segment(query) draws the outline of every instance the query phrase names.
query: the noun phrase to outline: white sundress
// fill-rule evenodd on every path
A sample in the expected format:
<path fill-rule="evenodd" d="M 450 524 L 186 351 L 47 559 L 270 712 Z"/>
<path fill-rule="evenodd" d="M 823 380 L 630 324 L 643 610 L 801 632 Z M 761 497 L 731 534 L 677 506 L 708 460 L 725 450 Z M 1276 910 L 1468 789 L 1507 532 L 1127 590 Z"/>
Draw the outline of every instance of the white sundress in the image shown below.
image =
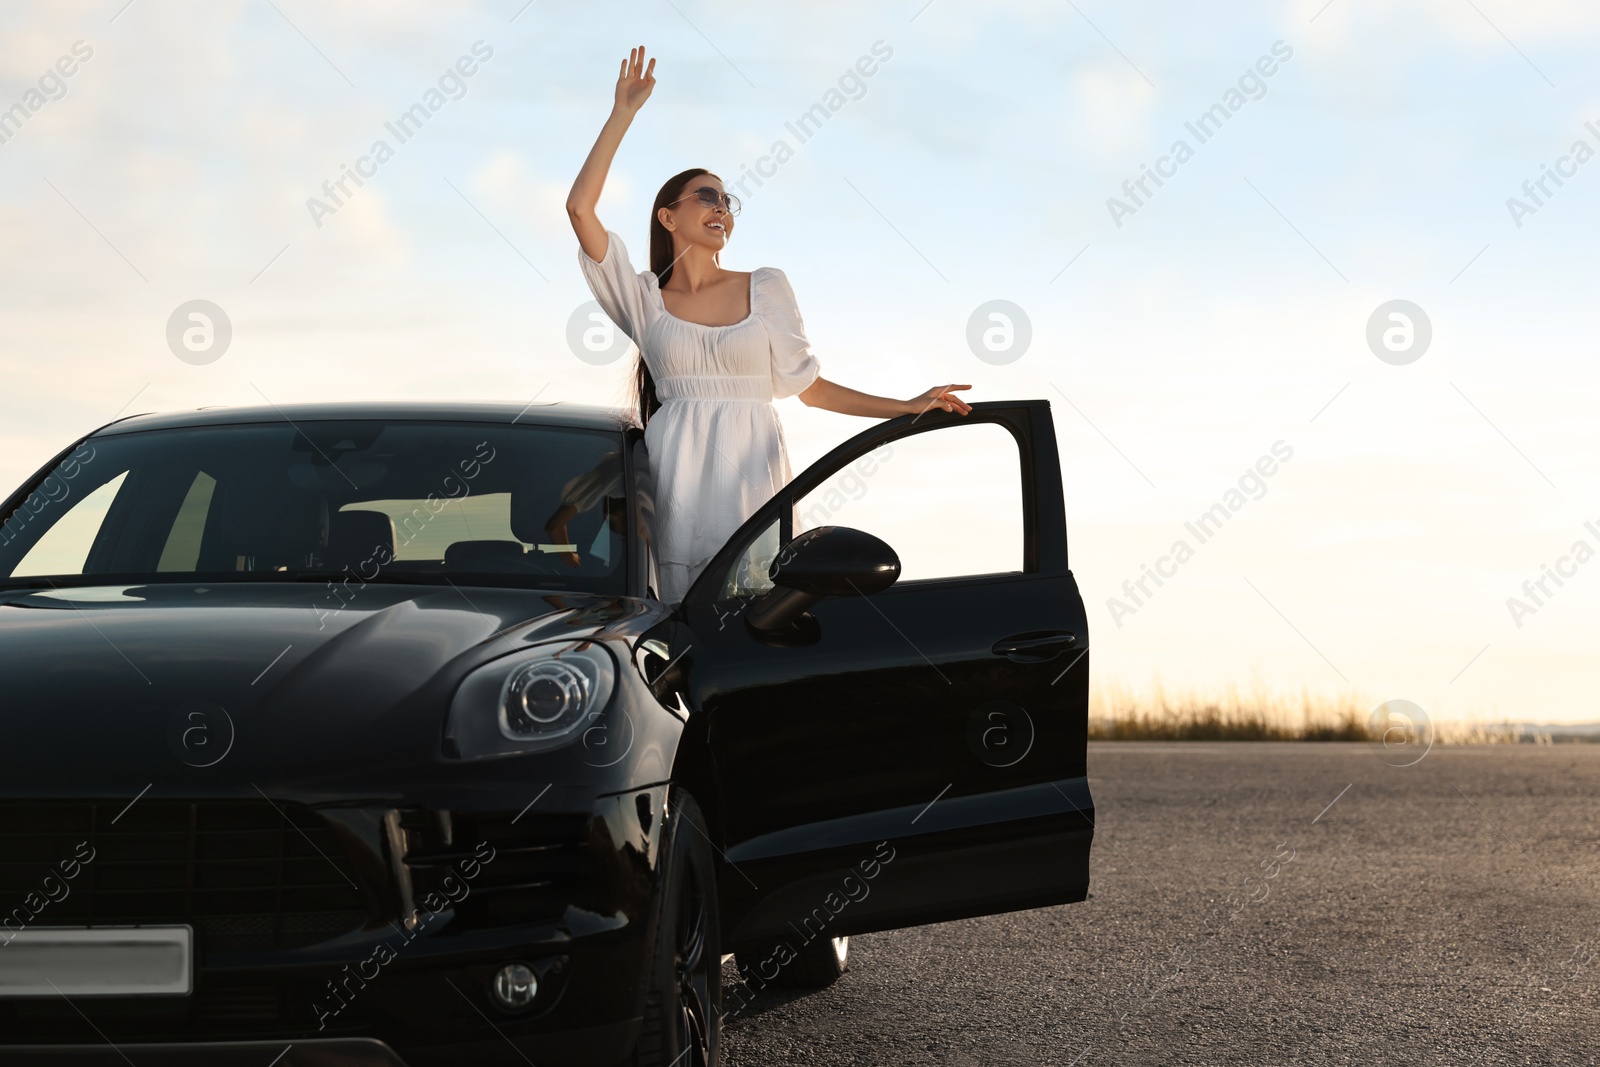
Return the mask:
<path fill-rule="evenodd" d="M 680 319 L 666 310 L 654 271 L 635 271 L 620 236 L 608 229 L 605 258 L 597 263 L 579 247 L 581 271 L 601 308 L 640 348 L 662 405 L 650 418 L 644 433 L 653 476 L 655 520 L 651 533 L 662 588 L 657 592 L 664 604 L 679 604 L 693 581 L 738 527 L 792 478 L 781 422 L 772 401 L 801 393 L 821 375 L 820 363 L 810 349 L 792 288 L 782 270 L 765 266 L 750 273 L 750 314 L 738 323 L 710 327 Z"/>

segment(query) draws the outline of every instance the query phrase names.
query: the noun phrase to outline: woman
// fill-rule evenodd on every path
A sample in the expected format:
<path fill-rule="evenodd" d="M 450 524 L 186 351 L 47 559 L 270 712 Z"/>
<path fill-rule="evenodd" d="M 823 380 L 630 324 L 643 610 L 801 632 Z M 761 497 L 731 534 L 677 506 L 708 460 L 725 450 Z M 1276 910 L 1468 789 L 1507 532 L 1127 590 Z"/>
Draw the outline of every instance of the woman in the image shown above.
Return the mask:
<path fill-rule="evenodd" d="M 725 193 L 720 179 L 704 169 L 689 169 L 669 179 L 656 197 L 650 224 L 650 271 L 636 272 L 620 237 L 600 224 L 595 212 L 609 168 L 624 134 L 653 89 L 654 58 L 646 69 L 642 45 L 621 65 L 613 109 L 568 195 L 567 212 L 580 243 L 579 264 L 601 308 L 641 349 L 635 372 L 636 404 L 650 457 L 655 491 L 654 543 L 664 604 L 676 604 L 727 537 L 792 478 L 782 428 L 772 400 L 797 394 L 807 406 L 883 419 L 936 407 L 966 415 L 971 406 L 949 392 L 971 388 L 964 384 L 936 386 L 915 399 L 903 401 L 861 393 L 820 377 L 820 362 L 810 350 L 792 289 L 783 271 L 769 267 L 743 273 L 722 269 L 719 257 L 732 235 L 739 201 Z"/>

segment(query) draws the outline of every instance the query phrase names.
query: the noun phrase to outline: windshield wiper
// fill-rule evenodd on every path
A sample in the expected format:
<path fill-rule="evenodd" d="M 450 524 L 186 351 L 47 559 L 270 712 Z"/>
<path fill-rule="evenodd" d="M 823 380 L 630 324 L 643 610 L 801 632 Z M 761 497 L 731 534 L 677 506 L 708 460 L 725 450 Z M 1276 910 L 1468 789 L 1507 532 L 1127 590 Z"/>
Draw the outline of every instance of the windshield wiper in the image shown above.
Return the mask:
<path fill-rule="evenodd" d="M 157 585 L 211 585 L 230 582 L 335 582 L 346 580 L 357 583 L 422 584 L 444 584 L 442 576 L 412 573 L 397 575 L 380 573 L 370 578 L 327 571 L 299 571 L 295 572 L 226 572 L 214 574 L 180 574 L 169 572 L 153 575 L 130 574 L 110 575 L 96 574 L 7 579 L 0 579 L 0 591 L 69 589 L 95 586 L 130 587 Z"/>
<path fill-rule="evenodd" d="M 318 570 L 276 571 L 195 573 L 53 575 L 46 577 L 0 579 L 0 593 L 11 591 L 41 591 L 98 586 L 130 588 L 144 586 L 190 585 L 205 586 L 227 583 L 330 583 L 446 586 L 451 584 L 484 585 L 516 589 L 545 588 L 560 591 L 572 591 L 580 588 L 571 581 L 553 576 L 530 576 L 475 572 L 420 572 L 378 573 L 369 578 L 353 573 Z"/>
<path fill-rule="evenodd" d="M 419 572 L 407 572 L 403 574 L 388 574 L 381 571 L 371 577 L 353 573 L 325 571 L 296 571 L 292 572 L 267 572 L 257 576 L 255 580 L 274 580 L 298 582 L 334 582 L 347 581 L 361 584 L 376 583 L 399 584 L 445 584 L 444 575 Z"/>
<path fill-rule="evenodd" d="M 151 583 L 141 579 L 130 580 L 125 576 L 111 576 L 95 574 L 82 575 L 67 575 L 43 577 L 0 579 L 0 592 L 19 590 L 48 590 L 60 588 L 76 588 L 97 586 L 124 587 Z"/>

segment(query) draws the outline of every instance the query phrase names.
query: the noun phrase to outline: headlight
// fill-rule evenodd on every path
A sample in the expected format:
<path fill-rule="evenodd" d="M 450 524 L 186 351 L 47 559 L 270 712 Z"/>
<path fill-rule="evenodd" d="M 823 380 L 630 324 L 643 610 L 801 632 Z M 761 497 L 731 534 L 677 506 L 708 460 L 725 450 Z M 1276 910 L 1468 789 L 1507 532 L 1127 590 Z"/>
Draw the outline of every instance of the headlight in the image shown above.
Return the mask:
<path fill-rule="evenodd" d="M 573 641 L 541 645 L 494 661 L 469 673 L 457 690 L 451 706 L 445 737 L 460 758 L 547 751 L 572 743 L 606 708 L 614 687 L 614 666 L 610 655 L 598 641 Z"/>

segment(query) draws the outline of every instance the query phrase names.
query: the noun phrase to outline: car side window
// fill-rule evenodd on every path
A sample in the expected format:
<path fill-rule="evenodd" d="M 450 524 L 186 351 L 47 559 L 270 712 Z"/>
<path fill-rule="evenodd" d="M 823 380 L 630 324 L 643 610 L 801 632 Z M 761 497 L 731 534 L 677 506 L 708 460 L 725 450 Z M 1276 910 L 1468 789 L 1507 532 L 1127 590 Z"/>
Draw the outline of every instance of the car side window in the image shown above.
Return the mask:
<path fill-rule="evenodd" d="M 891 545 L 902 562 L 901 581 L 952 578 L 1023 571 L 1025 524 L 1021 454 L 1015 437 L 1001 424 L 980 422 L 915 433 L 886 443 L 846 464 L 795 503 L 794 535 L 822 526 L 845 526 L 869 532 Z M 773 588 L 767 572 L 779 550 L 779 526 L 775 519 L 750 541 L 723 579 L 720 597 L 753 597 Z"/>
<path fill-rule="evenodd" d="M 759 596 L 774 587 L 768 575 L 771 563 L 779 548 L 779 522 L 775 517 L 747 546 L 729 570 L 722 584 L 718 598 L 741 598 Z"/>
<path fill-rule="evenodd" d="M 1021 455 L 1016 438 L 1003 426 L 991 421 L 941 427 L 893 440 L 852 462 L 796 502 L 796 533 L 829 524 L 866 531 L 889 544 L 901 559 L 901 582 L 1014 572 L 1023 570 L 1025 517 L 1023 509 Z"/>

